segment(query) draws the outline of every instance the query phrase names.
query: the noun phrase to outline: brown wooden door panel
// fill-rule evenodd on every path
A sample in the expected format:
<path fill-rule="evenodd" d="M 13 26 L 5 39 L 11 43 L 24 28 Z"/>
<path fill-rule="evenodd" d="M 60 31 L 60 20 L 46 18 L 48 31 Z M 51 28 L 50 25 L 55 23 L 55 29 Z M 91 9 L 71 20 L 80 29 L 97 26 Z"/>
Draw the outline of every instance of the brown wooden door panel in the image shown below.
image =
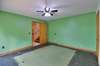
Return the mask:
<path fill-rule="evenodd" d="M 41 23 L 40 26 L 40 43 L 43 44 L 47 43 L 47 25 L 45 23 Z"/>
<path fill-rule="evenodd" d="M 33 21 L 32 24 L 32 43 L 34 47 L 36 43 L 40 43 L 41 45 L 46 43 L 47 41 L 47 25 L 44 23 L 37 23 Z"/>

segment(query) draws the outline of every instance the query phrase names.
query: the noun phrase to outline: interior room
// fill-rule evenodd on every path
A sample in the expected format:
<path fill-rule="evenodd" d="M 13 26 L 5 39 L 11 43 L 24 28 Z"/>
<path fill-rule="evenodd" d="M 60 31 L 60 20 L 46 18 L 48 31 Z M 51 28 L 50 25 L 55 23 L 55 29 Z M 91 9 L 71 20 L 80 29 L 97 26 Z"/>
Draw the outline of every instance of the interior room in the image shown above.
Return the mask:
<path fill-rule="evenodd" d="M 98 5 L 99 0 L 0 0 L 0 66 L 99 66 L 98 60 L 99 52 L 99 5 Z"/>

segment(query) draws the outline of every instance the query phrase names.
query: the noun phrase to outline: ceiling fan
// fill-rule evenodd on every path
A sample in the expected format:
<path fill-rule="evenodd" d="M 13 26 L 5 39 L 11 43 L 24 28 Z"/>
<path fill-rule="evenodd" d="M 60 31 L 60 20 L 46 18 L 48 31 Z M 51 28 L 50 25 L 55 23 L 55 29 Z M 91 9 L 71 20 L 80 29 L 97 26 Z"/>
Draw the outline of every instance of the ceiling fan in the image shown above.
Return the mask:
<path fill-rule="evenodd" d="M 47 4 L 47 0 L 45 0 L 45 6 L 44 10 L 39 10 L 35 12 L 38 12 L 43 14 L 40 16 L 52 16 L 57 12 L 59 11 L 55 9 L 48 8 Z"/>

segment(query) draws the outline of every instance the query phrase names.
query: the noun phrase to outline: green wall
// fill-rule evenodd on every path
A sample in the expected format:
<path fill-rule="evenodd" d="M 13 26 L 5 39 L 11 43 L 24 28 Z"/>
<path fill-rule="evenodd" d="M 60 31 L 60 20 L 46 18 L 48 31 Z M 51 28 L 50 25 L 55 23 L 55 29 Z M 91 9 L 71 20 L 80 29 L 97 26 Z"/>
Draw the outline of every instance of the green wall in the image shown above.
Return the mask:
<path fill-rule="evenodd" d="M 32 30 L 31 29 L 32 22 L 32 18 L 23 16 L 10 13 L 6 12 L 4 12 L 0 11 L 0 52 L 3 52 L 15 50 L 21 48 L 28 46 L 30 46 L 32 44 L 31 35 Z M 2 46 L 5 46 L 5 48 L 2 48 Z"/>
<path fill-rule="evenodd" d="M 76 48 L 81 48 L 93 51 L 97 50 L 96 49 L 96 13 L 94 12 L 86 14 L 70 17 L 67 17 L 56 20 L 48 21 L 48 41 L 51 42 L 67 46 L 70 46 Z"/>
<path fill-rule="evenodd" d="M 63 18 L 56 20 L 49 21 L 47 22 L 48 24 L 48 41 L 51 42 L 60 44 L 68 46 L 71 46 L 77 48 L 83 48 L 94 51 L 96 50 L 96 21 L 95 16 L 96 16 L 95 12 L 91 13 L 90 13 L 82 15 L 70 17 Z M 31 29 L 32 21 L 33 19 L 29 17 L 18 15 L 6 12 L 4 12 L 0 11 L 0 52 L 4 52 L 8 51 L 17 50 L 15 49 L 26 47 L 32 44 L 31 35 L 31 31 L 32 33 Z M 2 46 L 5 46 L 5 48 L 2 48 Z M 39 20 L 34 20 L 37 21 L 41 21 Z"/>

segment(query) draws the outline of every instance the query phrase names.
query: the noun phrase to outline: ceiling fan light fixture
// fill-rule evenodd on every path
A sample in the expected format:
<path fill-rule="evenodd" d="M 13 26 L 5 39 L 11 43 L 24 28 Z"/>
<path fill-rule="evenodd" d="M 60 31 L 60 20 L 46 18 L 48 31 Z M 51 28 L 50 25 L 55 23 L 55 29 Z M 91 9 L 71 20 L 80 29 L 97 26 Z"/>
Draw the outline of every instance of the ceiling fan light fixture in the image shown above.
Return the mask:
<path fill-rule="evenodd" d="M 50 8 L 45 8 L 45 11 L 49 12 L 50 10 Z"/>
<path fill-rule="evenodd" d="M 44 16 L 48 17 L 52 15 L 50 13 L 46 12 Z"/>
<path fill-rule="evenodd" d="M 55 9 L 53 9 L 49 7 L 48 6 L 47 0 L 45 0 L 45 5 L 44 10 L 41 11 L 41 10 L 35 12 L 39 12 L 42 13 L 41 16 L 49 17 L 52 16 L 57 12 L 59 11 Z"/>

